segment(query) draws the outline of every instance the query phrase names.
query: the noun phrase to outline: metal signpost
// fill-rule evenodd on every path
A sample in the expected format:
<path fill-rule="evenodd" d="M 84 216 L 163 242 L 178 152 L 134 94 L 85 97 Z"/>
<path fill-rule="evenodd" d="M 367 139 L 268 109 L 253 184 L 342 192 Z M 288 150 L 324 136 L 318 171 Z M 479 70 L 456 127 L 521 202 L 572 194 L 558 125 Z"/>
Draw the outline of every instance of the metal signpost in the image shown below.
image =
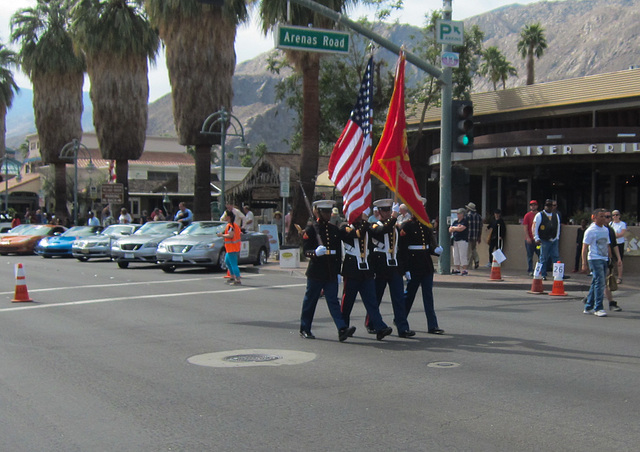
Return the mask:
<path fill-rule="evenodd" d="M 79 152 L 84 152 L 86 157 L 90 160 L 86 170 L 91 171 L 95 168 L 92 161 L 88 148 L 77 139 L 73 139 L 72 141 L 64 145 L 59 154 L 59 158 L 64 159 L 72 159 L 74 163 L 74 189 L 73 212 L 74 225 L 78 226 L 78 156 Z"/>

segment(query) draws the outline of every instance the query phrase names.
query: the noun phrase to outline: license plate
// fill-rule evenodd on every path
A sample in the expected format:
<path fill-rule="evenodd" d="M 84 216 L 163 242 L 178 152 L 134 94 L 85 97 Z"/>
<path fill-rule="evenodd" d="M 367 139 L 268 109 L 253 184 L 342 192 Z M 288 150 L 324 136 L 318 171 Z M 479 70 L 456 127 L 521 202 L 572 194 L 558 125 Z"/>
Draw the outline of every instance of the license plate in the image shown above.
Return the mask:
<path fill-rule="evenodd" d="M 172 261 L 184 262 L 183 261 L 183 256 L 178 255 L 174 255 L 173 257 L 172 255 Z"/>
<path fill-rule="evenodd" d="M 132 253 L 124 253 L 124 258 L 127 259 L 134 259 L 134 254 Z"/>

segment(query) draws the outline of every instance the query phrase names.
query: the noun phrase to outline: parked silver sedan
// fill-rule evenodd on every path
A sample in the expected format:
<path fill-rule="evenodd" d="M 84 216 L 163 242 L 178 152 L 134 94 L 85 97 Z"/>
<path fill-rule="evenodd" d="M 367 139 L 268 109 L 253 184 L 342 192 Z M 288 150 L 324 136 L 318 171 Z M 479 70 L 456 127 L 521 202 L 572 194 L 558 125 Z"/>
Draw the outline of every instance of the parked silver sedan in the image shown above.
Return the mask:
<path fill-rule="evenodd" d="M 72 256 L 83 262 L 93 258 L 111 258 L 111 247 L 113 242 L 130 235 L 134 233 L 141 226 L 136 224 L 112 224 L 105 229 L 99 234 L 94 236 L 79 239 L 73 242 L 72 247 Z"/>
<path fill-rule="evenodd" d="M 156 251 L 159 243 L 166 238 L 175 235 L 180 231 L 181 223 L 172 221 L 154 221 L 146 223 L 132 235 L 125 237 L 114 242 L 111 249 L 111 256 L 120 268 L 127 268 L 130 262 L 152 263 L 156 263 Z"/>
<path fill-rule="evenodd" d="M 226 271 L 225 259 L 226 251 L 224 245 L 224 238 L 217 237 L 217 232 L 225 232 L 226 222 L 210 221 L 196 221 L 182 231 L 179 235 L 165 239 L 158 246 L 156 257 L 164 272 L 173 272 L 177 267 L 194 266 L 215 268 Z M 239 264 L 248 264 L 261 265 L 266 263 L 270 250 L 267 235 L 262 233 L 241 233 L 241 250 L 239 256 Z"/>

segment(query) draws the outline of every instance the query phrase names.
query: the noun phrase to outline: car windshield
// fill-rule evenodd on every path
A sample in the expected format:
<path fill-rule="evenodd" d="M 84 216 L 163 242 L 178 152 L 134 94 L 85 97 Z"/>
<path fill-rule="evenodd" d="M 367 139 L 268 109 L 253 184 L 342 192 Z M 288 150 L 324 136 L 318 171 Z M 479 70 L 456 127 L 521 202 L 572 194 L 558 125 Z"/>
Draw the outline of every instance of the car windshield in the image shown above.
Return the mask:
<path fill-rule="evenodd" d="M 147 222 L 139 229 L 135 233 L 136 235 L 153 234 L 170 234 L 175 231 L 178 231 L 180 227 L 180 223 L 174 222 Z"/>
<path fill-rule="evenodd" d="M 100 228 L 97 226 L 74 226 L 60 235 L 63 237 L 84 237 L 97 234 L 96 233 Z"/>
<path fill-rule="evenodd" d="M 194 235 L 199 236 L 214 235 L 218 232 L 223 232 L 225 227 L 226 223 L 220 222 L 194 222 L 180 233 L 180 235 Z"/>
<path fill-rule="evenodd" d="M 10 234 L 22 234 L 29 229 L 33 227 L 33 225 L 27 224 L 22 224 L 13 228 L 8 231 Z"/>
<path fill-rule="evenodd" d="M 25 230 L 20 232 L 21 235 L 31 236 L 42 235 L 48 235 L 51 230 L 52 230 L 52 226 L 44 225 L 30 225 L 30 227 Z"/>
<path fill-rule="evenodd" d="M 131 234 L 136 229 L 131 225 L 122 224 L 124 225 L 114 224 L 109 226 L 102 231 L 102 235 L 114 235 Z"/>

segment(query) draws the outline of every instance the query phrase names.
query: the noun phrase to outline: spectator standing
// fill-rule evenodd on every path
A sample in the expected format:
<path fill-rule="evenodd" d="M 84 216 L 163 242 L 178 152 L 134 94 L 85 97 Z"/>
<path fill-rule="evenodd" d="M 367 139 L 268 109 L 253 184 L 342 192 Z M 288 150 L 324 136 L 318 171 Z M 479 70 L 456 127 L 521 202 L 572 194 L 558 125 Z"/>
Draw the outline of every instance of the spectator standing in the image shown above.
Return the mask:
<path fill-rule="evenodd" d="M 616 275 L 618 284 L 622 283 L 622 274 L 623 268 L 622 263 L 624 255 L 625 245 L 625 235 L 627 228 L 626 222 L 621 221 L 621 214 L 619 210 L 613 210 L 612 215 L 613 220 L 609 225 L 614 229 L 616 238 L 616 245 L 618 248 L 620 256 L 620 266 L 614 267 L 614 271 Z"/>
<path fill-rule="evenodd" d="M 12 229 L 17 226 L 21 224 L 21 220 L 20 215 L 19 213 L 15 213 L 13 218 L 11 222 L 11 227 Z"/>
<path fill-rule="evenodd" d="M 576 252 L 575 257 L 574 268 L 573 273 L 580 271 L 580 265 L 582 250 L 582 245 L 584 236 L 588 223 L 586 219 L 582 219 L 580 226 L 577 231 L 576 238 Z"/>
<path fill-rule="evenodd" d="M 174 218 L 174 221 L 181 223 L 181 230 L 190 225 L 193 220 L 193 214 L 191 210 L 187 208 L 185 202 L 180 202 L 178 207 L 179 209 Z"/>
<path fill-rule="evenodd" d="M 250 205 L 244 205 L 243 207 L 244 215 L 245 219 L 244 217 L 242 228 L 245 232 L 255 232 L 254 214 L 250 209 Z"/>
<path fill-rule="evenodd" d="M 372 211 L 372 215 L 368 217 L 368 222 L 372 224 L 375 224 L 380 218 L 379 208 L 374 206 L 373 210 Z"/>
<path fill-rule="evenodd" d="M 132 223 L 132 219 L 131 215 L 127 212 L 127 209 L 123 207 L 121 210 L 120 217 L 119 215 L 118 222 L 120 224 L 130 224 Z"/>
<path fill-rule="evenodd" d="M 339 210 L 337 207 L 333 207 L 331 215 L 329 222 L 337 227 L 339 227 L 343 220 L 342 219 L 340 215 Z"/>
<path fill-rule="evenodd" d="M 622 311 L 622 309 L 613 298 L 612 292 L 617 290 L 617 283 L 613 289 L 610 285 L 610 275 L 613 275 L 614 279 L 617 273 L 616 268 L 622 268 L 622 262 L 618 247 L 617 246 L 615 230 L 608 224 L 606 224 L 609 234 L 611 257 L 608 268 L 608 272 L 606 276 L 606 281 L 604 295 L 607 299 L 609 303 L 609 309 L 615 311 Z M 607 223 L 611 222 L 612 213 L 608 211 L 605 214 Z"/>
<path fill-rule="evenodd" d="M 400 204 L 398 208 L 399 216 L 398 214 L 397 221 L 397 228 L 401 228 L 404 223 L 410 219 L 411 219 L 412 215 L 408 208 L 405 204 Z"/>
<path fill-rule="evenodd" d="M 242 229 L 245 217 L 244 213 L 239 209 L 232 204 L 228 202 L 225 206 L 226 210 L 225 211 L 220 218 L 220 221 L 227 221 L 227 212 L 229 211 L 233 212 L 235 216 L 236 222 L 241 228 Z"/>
<path fill-rule="evenodd" d="M 536 244 L 541 246 L 540 255 L 540 262 L 542 266 L 541 274 L 544 281 L 546 279 L 547 271 L 549 267 L 559 260 L 559 240 L 561 229 L 560 218 L 558 214 L 553 212 L 553 207 L 554 201 L 547 199 L 543 211 L 537 213 L 534 219 L 533 233 Z"/>
<path fill-rule="evenodd" d="M 479 266 L 479 257 L 477 249 L 477 245 L 481 242 L 482 230 L 483 223 L 482 218 L 476 211 L 476 206 L 473 202 L 469 202 L 465 207 L 467 209 L 468 233 L 468 267 L 477 269 Z"/>
<path fill-rule="evenodd" d="M 529 212 L 524 216 L 523 223 L 525 241 L 525 245 L 527 256 L 528 269 L 527 270 L 529 276 L 533 276 L 533 258 L 534 252 L 539 260 L 540 252 L 538 249 L 533 236 L 533 225 L 534 219 L 538 212 L 538 204 L 536 200 L 531 200 L 529 204 Z M 582 243 L 580 245 L 581 248 Z"/>
<path fill-rule="evenodd" d="M 587 271 L 587 265 L 590 269 L 592 274 L 592 280 L 583 311 L 584 314 L 594 314 L 600 317 L 605 317 L 607 314 L 603 307 L 603 300 L 604 296 L 606 272 L 611 254 L 609 234 L 608 229 L 604 226 L 607 222 L 606 213 L 605 209 L 600 208 L 595 210 L 592 216 L 593 222 L 585 232 L 583 242 L 582 256 L 583 270 Z M 548 210 L 551 211 L 551 203 Z"/>
<path fill-rule="evenodd" d="M 87 225 L 90 226 L 100 226 L 100 220 L 96 217 L 92 211 L 88 211 L 87 214 L 88 218 L 87 221 Z"/>
<path fill-rule="evenodd" d="M 504 240 L 506 236 L 506 226 L 504 221 L 501 216 L 501 209 L 495 209 L 493 214 L 494 218 L 490 222 L 487 228 L 488 229 L 489 261 L 488 266 L 491 266 L 493 260 L 492 255 L 493 251 L 497 249 L 503 249 L 504 245 Z"/>
<path fill-rule="evenodd" d="M 467 267 L 468 261 L 468 227 L 466 215 L 466 210 L 463 208 L 459 208 L 456 213 L 457 217 L 449 228 L 449 233 L 452 234 L 453 255 L 455 268 L 452 273 L 464 276 L 468 275 Z"/>
<path fill-rule="evenodd" d="M 102 227 L 105 228 L 111 225 L 116 223 L 116 222 L 115 218 L 111 215 L 111 211 L 107 206 L 102 212 Z"/>
<path fill-rule="evenodd" d="M 279 245 L 282 245 L 282 238 L 283 222 L 282 213 L 278 211 L 277 211 L 275 212 L 274 212 L 271 224 L 275 224 L 277 228 L 277 232 L 278 240 Z"/>
<path fill-rule="evenodd" d="M 167 219 L 166 218 L 163 212 L 160 208 L 156 207 L 152 213 L 151 215 L 151 219 L 154 221 L 164 221 Z"/>

